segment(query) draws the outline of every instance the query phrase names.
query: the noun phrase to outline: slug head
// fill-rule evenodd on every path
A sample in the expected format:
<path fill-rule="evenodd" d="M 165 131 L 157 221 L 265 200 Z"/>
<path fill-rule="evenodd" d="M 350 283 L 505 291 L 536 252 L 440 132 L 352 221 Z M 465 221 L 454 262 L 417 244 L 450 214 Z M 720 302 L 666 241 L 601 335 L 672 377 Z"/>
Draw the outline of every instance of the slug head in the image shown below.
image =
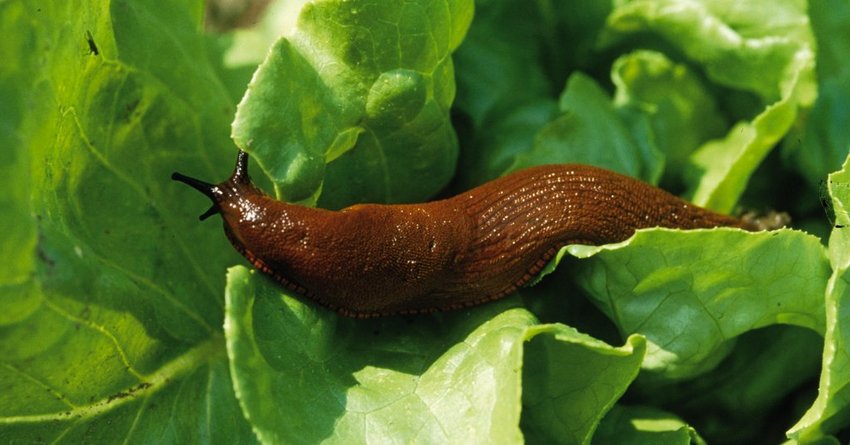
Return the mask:
<path fill-rule="evenodd" d="M 176 172 L 171 175 L 172 179 L 186 184 L 199 191 L 211 199 L 212 203 L 211 207 L 198 218 L 202 221 L 215 214 L 222 213 L 222 208 L 225 203 L 238 198 L 248 192 L 257 193 L 262 194 L 252 183 L 248 171 L 248 160 L 249 156 L 246 152 L 239 150 L 237 157 L 235 169 L 229 179 L 219 184 L 211 184 Z"/>

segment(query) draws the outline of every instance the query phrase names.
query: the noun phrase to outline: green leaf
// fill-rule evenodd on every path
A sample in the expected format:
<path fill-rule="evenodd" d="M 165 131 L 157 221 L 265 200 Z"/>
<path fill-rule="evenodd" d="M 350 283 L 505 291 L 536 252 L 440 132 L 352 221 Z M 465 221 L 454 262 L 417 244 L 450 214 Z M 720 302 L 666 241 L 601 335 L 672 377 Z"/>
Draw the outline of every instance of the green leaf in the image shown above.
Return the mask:
<path fill-rule="evenodd" d="M 650 152 L 643 152 L 632 136 L 625 123 L 614 109 L 610 97 L 589 77 L 576 72 L 568 81 L 566 89 L 561 97 L 559 107 L 562 114 L 541 129 L 531 150 L 518 157 L 511 170 L 515 170 L 535 165 L 554 163 L 581 163 L 601 166 L 630 176 L 654 179 L 652 171 L 657 171 L 659 153 L 652 147 Z"/>
<path fill-rule="evenodd" d="M 640 230 L 627 242 L 598 247 L 576 246 L 568 248 L 570 253 L 582 258 L 594 257 L 580 263 L 576 278 L 624 334 L 639 333 L 648 339 L 648 352 L 643 367 L 671 378 L 684 378 L 711 368 L 725 355 L 725 342 L 752 329 L 777 323 L 793 324 L 823 332 L 823 287 L 829 272 L 823 248 L 815 237 L 791 230 L 749 233 L 734 229 L 679 231 L 664 229 Z"/>
<path fill-rule="evenodd" d="M 67 338 L 48 339 L 42 334 L 35 338 L 44 349 L 25 361 L 17 357 L 6 362 L 1 370 L 3 414 L 0 418 L 0 440 L 4 443 L 117 443 L 255 443 L 250 428 L 242 416 L 230 385 L 230 374 L 224 359 L 224 350 L 221 336 L 184 351 L 169 351 L 161 344 L 154 348 L 149 347 L 157 340 L 144 337 L 144 330 L 127 322 L 126 332 L 135 336 L 136 343 L 145 345 L 147 351 L 124 349 L 119 338 L 109 337 L 120 314 L 93 314 L 101 318 L 95 322 L 84 320 L 45 304 L 32 318 L 39 318 L 37 326 L 47 322 Z M 12 338 L 23 341 L 32 334 L 30 325 L 11 333 Z M 169 358 L 172 359 L 150 373 L 136 367 Z M 78 351 L 82 349 L 92 351 L 81 362 Z M 4 350 L 4 356 L 21 352 Z M 56 369 L 63 369 L 63 374 L 56 374 Z"/>
<path fill-rule="evenodd" d="M 258 23 L 248 28 L 237 28 L 231 33 L 215 36 L 227 41 L 226 49 L 222 55 L 222 63 L 229 67 L 250 67 L 252 72 L 264 60 L 269 50 L 282 35 L 291 35 L 294 31 L 299 12 L 308 0 L 278 0 L 269 2 L 266 6 Z M 245 84 L 242 84 L 240 94 L 244 91 Z"/>
<path fill-rule="evenodd" d="M 226 333 L 234 383 L 242 408 L 264 443 L 362 443 L 392 437 L 408 442 L 516 443 L 522 438 L 519 428 L 520 384 L 523 332 L 536 321 L 523 309 L 505 309 L 505 304 L 489 306 L 480 310 L 443 316 L 368 320 L 345 319 L 291 297 L 274 282 L 238 266 L 228 273 Z"/>
<path fill-rule="evenodd" d="M 431 196 L 448 182 L 456 163 L 457 141 L 447 113 L 455 94 L 451 53 L 461 42 L 472 16 L 471 0 L 397 2 L 356 0 L 307 3 L 302 10 L 293 35 L 279 39 L 258 69 L 239 107 L 232 128 L 232 136 L 239 146 L 252 154 L 275 185 L 279 196 L 291 201 L 306 200 L 320 193 L 319 204 L 324 207 L 338 208 L 352 203 L 418 201 Z"/>
<path fill-rule="evenodd" d="M 789 65 L 795 57 L 801 57 L 800 51 L 811 51 L 812 35 L 805 19 L 806 13 L 803 3 L 793 0 L 757 0 L 741 4 L 732 0 L 659 0 L 626 0 L 614 9 L 608 20 L 604 44 L 611 44 L 640 31 L 656 33 L 692 59 L 704 65 L 708 76 L 721 84 L 755 93 L 770 102 L 786 95 L 783 88 L 794 75 Z"/>
<path fill-rule="evenodd" d="M 626 390 L 638 373 L 646 348 L 645 340 L 639 336 L 630 336 L 623 347 L 614 348 L 599 340 L 562 325 L 549 324 L 534 326 L 528 329 L 523 374 L 523 411 L 522 424 L 525 437 L 529 442 L 542 443 L 588 443 L 601 419 Z"/>
<path fill-rule="evenodd" d="M 850 383 L 850 376 L 846 371 L 850 365 L 850 314 L 847 309 L 850 305 L 850 235 L 847 230 L 850 225 L 850 156 L 845 160 L 842 170 L 830 174 L 827 183 L 833 206 L 835 217 L 835 224 L 829 240 L 829 260 L 832 267 L 832 273 L 825 289 L 826 311 L 826 326 L 823 362 L 818 397 L 805 415 L 789 432 L 789 436 L 802 442 L 817 439 L 826 434 L 834 433 L 850 425 L 848 418 L 850 411 L 850 394 L 847 390 Z"/>
<path fill-rule="evenodd" d="M 290 296 L 271 281 L 239 266 L 228 274 L 226 335 L 236 390 L 244 410 L 264 443 L 314 443 L 318 441 L 359 443 L 391 437 L 408 442 L 516 443 L 523 437 L 519 430 L 521 406 L 523 431 L 536 437 L 563 437 L 586 444 L 597 423 L 637 374 L 645 348 L 641 337 L 630 338 L 625 346 L 617 349 L 562 325 L 541 325 L 524 309 L 504 309 L 510 302 L 485 306 L 474 311 L 407 319 L 397 317 L 367 321 L 343 319 Z"/>
<path fill-rule="evenodd" d="M 601 32 L 611 5 L 606 1 L 584 2 L 580 1 L 534 2 L 510 0 L 491 0 L 477 3 L 476 16 L 464 41 L 455 55 L 458 95 L 454 109 L 469 121 L 456 119 L 462 150 L 455 184 L 460 189 L 467 189 L 504 174 L 514 163 L 516 157 L 532 148 L 535 134 L 558 114 L 555 94 L 563 89 L 567 78 L 575 68 L 592 69 L 598 60 L 593 57 L 597 34 Z"/>
<path fill-rule="evenodd" d="M 604 444 L 615 443 L 626 445 L 635 444 L 679 445 L 698 444 L 705 443 L 695 430 L 677 417 L 669 413 L 650 407 L 636 406 L 630 407 L 616 406 L 605 418 L 600 425 L 599 430 L 594 437 L 594 443 Z"/>
<path fill-rule="evenodd" d="M 807 412 L 789 432 L 789 436 L 803 443 L 824 439 L 848 426 L 848 413 L 850 409 L 850 394 L 846 391 L 850 378 L 846 371 L 850 361 L 848 354 L 848 336 L 850 332 L 850 320 L 847 316 L 847 309 L 850 304 L 850 254 L 850 239 L 846 230 L 850 222 L 850 158 L 846 155 L 850 147 L 850 135 L 842 123 L 847 110 L 845 105 L 850 74 L 842 61 L 850 50 L 844 37 L 850 8 L 846 3 L 826 0 L 813 0 L 810 6 L 812 26 L 818 41 L 817 72 L 819 83 L 819 96 L 802 134 L 802 149 L 797 151 L 795 158 L 803 171 L 820 177 L 844 157 L 843 169 L 828 175 L 827 186 L 834 217 L 834 226 L 829 238 L 829 255 L 832 271 L 825 294 L 827 328 L 818 396 Z"/>
<path fill-rule="evenodd" d="M 16 41 L 3 38 L 0 42 L 0 56 L 5 60 L 4 69 L 0 71 L 0 123 L 0 146 L 4 147 L 0 152 L 0 175 L 5 179 L 4 193 L 0 194 L 0 258 L 4 259 L 0 272 L 0 300 L 8 310 L 0 311 L 0 329 L 5 325 L 17 322 L 31 313 L 39 304 L 39 293 L 38 284 L 32 277 L 36 267 L 36 252 L 37 232 L 30 201 L 32 185 L 29 172 L 30 156 L 25 144 L 25 135 L 17 130 L 23 120 L 27 100 L 17 87 L 32 74 L 31 67 L 23 65 L 23 55 L 25 48 Z M 0 5 L 0 25 L 5 29 L 14 29 L 15 24 L 20 21 L 25 13 L 22 5 Z M 21 39 L 29 37 L 30 32 L 22 31 Z"/>
<path fill-rule="evenodd" d="M 797 64 L 789 89 L 782 99 L 770 105 L 750 122 L 741 122 L 732 127 L 724 139 L 709 142 L 702 146 L 692 157 L 692 165 L 695 172 L 690 173 L 692 178 L 699 178 L 698 183 L 693 191 L 691 200 L 696 204 L 723 212 L 731 212 L 744 190 L 751 175 L 771 150 L 790 129 L 798 113 L 798 100 L 796 96 L 803 78 L 811 74 L 811 59 Z"/>
<path fill-rule="evenodd" d="M 850 31 L 846 25 L 850 20 L 850 5 L 840 0 L 811 0 L 809 6 L 809 13 L 813 32 L 817 41 L 816 72 L 818 83 L 818 96 L 813 108 L 803 123 L 803 128 L 793 137 L 789 137 L 784 148 L 793 153 L 794 165 L 800 169 L 803 178 L 816 188 L 827 174 L 838 169 L 850 150 L 850 126 L 845 125 L 850 119 L 850 110 L 846 105 L 850 100 L 850 73 L 846 61 L 850 54 Z"/>
<path fill-rule="evenodd" d="M 557 114 L 557 105 L 554 99 L 542 99 L 510 107 L 510 111 L 501 116 L 494 122 L 488 122 L 486 131 L 476 132 L 472 129 L 465 140 L 461 134 L 461 143 L 464 148 L 459 161 L 460 167 L 456 181 L 458 190 L 466 190 L 503 175 L 510 170 L 517 158 L 532 148 L 535 134 Z"/>
<path fill-rule="evenodd" d="M 729 130 L 725 138 L 707 143 L 693 156 L 690 176 L 692 201 L 696 204 L 723 212 L 730 212 L 742 194 L 753 171 L 789 130 L 796 120 L 799 106 L 810 106 L 815 97 L 813 40 L 805 13 L 798 1 L 755 1 L 733 7 L 730 1 L 702 1 L 667 0 L 655 2 L 637 0 L 622 3 L 609 18 L 605 45 L 610 45 L 634 33 L 643 32 L 656 33 L 691 59 L 703 66 L 709 79 L 720 85 L 754 93 L 761 98 L 764 107 L 750 122 L 740 122 Z"/>
<path fill-rule="evenodd" d="M 711 438 L 713 442 L 758 443 L 779 443 L 784 440 L 786 431 L 803 412 L 814 396 L 812 392 L 813 381 L 819 372 L 823 340 L 822 336 L 808 329 L 786 325 L 775 325 L 747 332 L 734 340 L 734 348 L 714 369 L 693 379 L 672 381 L 647 373 L 642 373 L 630 390 L 631 400 L 639 399 L 642 404 L 671 410 L 684 419 L 704 437 Z"/>
<path fill-rule="evenodd" d="M 515 112 L 516 108 L 543 99 L 548 99 L 552 102 L 549 80 L 540 62 L 542 51 L 539 30 L 544 14 L 536 3 L 520 2 L 513 0 L 493 0 L 477 6 L 475 18 L 464 41 L 455 54 L 459 93 L 454 107 L 467 115 L 477 130 L 488 129 L 503 118 Z M 486 152 L 493 150 L 483 145 L 481 150 L 486 150 L 480 158 L 487 160 Z"/>
<path fill-rule="evenodd" d="M 663 153 L 668 182 L 675 184 L 691 153 L 703 143 L 722 134 L 726 124 L 713 98 L 699 79 L 686 64 L 673 62 L 661 52 L 642 50 L 619 57 L 612 67 L 612 79 L 616 87 L 614 103 L 618 110 L 627 120 L 631 119 L 636 121 L 633 126 L 645 119 L 649 127 L 649 134 L 642 138 L 636 137 L 636 141 L 651 141 L 656 149 Z M 637 130 L 631 132 L 636 135 Z"/>
<path fill-rule="evenodd" d="M 15 149 L 3 152 L 3 170 L 13 182 L 0 205 L 1 221 L 16 225 L 0 234 L 4 256 L 0 276 L 0 387 L 0 443 L 105 443 L 251 443 L 255 440 L 232 392 L 221 330 L 223 266 L 235 260 L 217 227 L 199 225 L 196 220 L 203 197 L 167 179 L 175 168 L 210 178 L 224 173 L 217 167 L 232 161 L 233 150 L 226 129 L 235 107 L 205 56 L 210 54 L 200 31 L 201 2 L 114 1 L 43 3 L 12 1 L 0 3 L 0 21 L 9 32 L 0 45 L 3 55 L 11 57 L 9 70 L 0 75 L 3 108 L 0 138 Z"/>

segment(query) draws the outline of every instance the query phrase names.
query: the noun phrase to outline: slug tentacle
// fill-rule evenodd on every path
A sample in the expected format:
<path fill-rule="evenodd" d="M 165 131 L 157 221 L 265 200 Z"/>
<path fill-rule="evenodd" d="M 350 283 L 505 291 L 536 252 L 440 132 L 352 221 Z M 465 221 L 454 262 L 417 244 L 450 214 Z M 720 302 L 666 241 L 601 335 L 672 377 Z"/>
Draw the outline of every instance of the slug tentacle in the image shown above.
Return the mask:
<path fill-rule="evenodd" d="M 347 316 L 362 317 L 431 312 L 472 306 L 506 296 L 533 279 L 562 246 L 569 244 L 604 244 L 622 241 L 632 236 L 637 229 L 657 226 L 686 229 L 728 226 L 758 231 L 756 224 L 700 208 L 644 182 L 610 171 L 586 165 L 548 165 L 521 170 L 451 198 L 422 204 L 392 205 L 360 204 L 338 211 L 309 208 L 272 199 L 252 184 L 248 172 L 248 154 L 240 150 L 232 177 L 216 186 L 175 172 L 171 177 L 198 190 L 213 200 L 213 205 L 200 219 L 221 213 L 227 238 L 253 265 L 285 286 Z"/>
<path fill-rule="evenodd" d="M 250 184 L 251 180 L 248 171 L 248 160 L 249 156 L 248 153 L 240 149 L 237 155 L 237 159 L 235 168 L 229 180 L 230 182 L 242 184 Z"/>
<path fill-rule="evenodd" d="M 218 197 L 221 193 L 217 186 L 191 177 L 186 176 L 177 172 L 173 172 L 171 179 L 187 184 L 212 199 L 213 205 L 205 212 L 198 218 L 202 221 L 219 212 Z"/>

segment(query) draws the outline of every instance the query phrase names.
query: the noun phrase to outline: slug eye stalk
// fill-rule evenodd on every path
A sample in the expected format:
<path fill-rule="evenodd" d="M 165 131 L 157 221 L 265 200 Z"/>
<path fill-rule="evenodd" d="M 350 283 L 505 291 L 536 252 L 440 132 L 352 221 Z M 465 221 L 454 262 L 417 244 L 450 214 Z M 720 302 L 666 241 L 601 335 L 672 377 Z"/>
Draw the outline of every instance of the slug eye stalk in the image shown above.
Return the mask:
<path fill-rule="evenodd" d="M 213 184 L 194 178 L 184 175 L 178 172 L 174 172 L 171 176 L 172 180 L 178 181 L 186 184 L 197 190 L 210 198 L 213 203 L 211 207 L 198 218 L 202 221 L 220 212 L 220 202 L 223 196 L 222 184 Z M 247 152 L 239 150 L 237 157 L 236 166 L 230 178 L 224 183 L 243 184 L 250 184 L 251 181 L 248 172 L 248 162 L 249 156 Z"/>

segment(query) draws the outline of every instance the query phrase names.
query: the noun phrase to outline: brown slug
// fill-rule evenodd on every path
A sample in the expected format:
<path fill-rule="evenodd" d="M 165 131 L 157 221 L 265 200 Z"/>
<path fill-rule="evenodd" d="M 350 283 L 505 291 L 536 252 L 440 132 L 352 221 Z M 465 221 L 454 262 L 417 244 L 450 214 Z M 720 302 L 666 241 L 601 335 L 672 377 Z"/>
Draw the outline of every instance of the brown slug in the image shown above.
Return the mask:
<path fill-rule="evenodd" d="M 337 211 L 305 207 L 275 200 L 253 185 L 248 174 L 248 154 L 240 150 L 235 170 L 228 180 L 216 186 L 175 172 L 172 179 L 186 183 L 209 197 L 214 205 L 200 217 L 201 221 L 220 212 L 226 234 L 233 246 L 253 265 L 292 290 L 305 295 L 345 316 L 364 317 L 430 312 L 471 306 L 504 297 L 532 279 L 561 247 L 568 244 L 600 245 L 627 240 L 637 229 L 657 226 L 686 229 L 728 226 L 757 231 L 755 223 L 708 211 L 638 180 L 600 168 L 584 165 L 548 165 L 524 169 L 484 184 L 452 198 L 420 204 L 393 205 L 359 204 Z"/>

